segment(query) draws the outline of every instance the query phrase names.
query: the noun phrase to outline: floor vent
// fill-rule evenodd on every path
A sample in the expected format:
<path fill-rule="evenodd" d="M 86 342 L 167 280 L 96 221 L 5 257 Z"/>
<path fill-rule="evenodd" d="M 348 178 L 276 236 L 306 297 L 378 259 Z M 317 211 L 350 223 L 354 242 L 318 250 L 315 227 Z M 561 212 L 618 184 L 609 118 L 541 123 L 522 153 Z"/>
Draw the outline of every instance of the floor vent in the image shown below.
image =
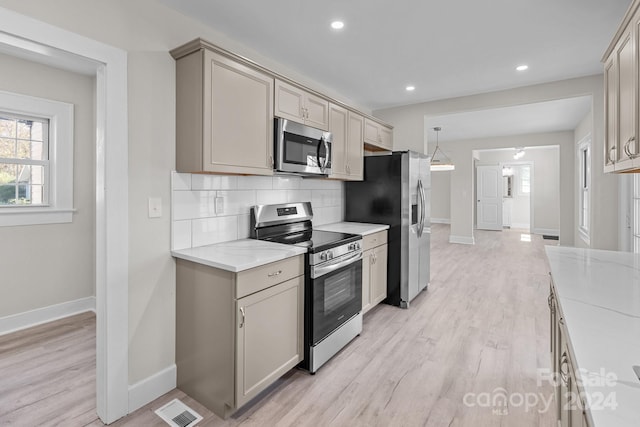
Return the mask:
<path fill-rule="evenodd" d="M 550 240 L 559 240 L 559 236 L 549 235 L 543 235 L 543 239 Z"/>
<path fill-rule="evenodd" d="M 194 427 L 196 424 L 204 418 L 187 406 L 178 399 L 173 400 L 154 412 L 169 425 L 173 427 Z"/>

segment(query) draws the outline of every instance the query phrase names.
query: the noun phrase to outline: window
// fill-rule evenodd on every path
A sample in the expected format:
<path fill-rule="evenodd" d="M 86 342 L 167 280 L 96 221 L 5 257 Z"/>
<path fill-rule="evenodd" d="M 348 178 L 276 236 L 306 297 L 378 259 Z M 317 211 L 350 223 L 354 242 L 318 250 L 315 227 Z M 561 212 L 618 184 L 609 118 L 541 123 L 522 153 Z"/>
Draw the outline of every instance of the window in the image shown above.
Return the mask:
<path fill-rule="evenodd" d="M 578 168 L 579 178 L 578 182 L 579 186 L 578 188 L 579 194 L 578 229 L 581 237 L 588 245 L 590 240 L 589 233 L 590 211 L 590 152 L 591 140 L 589 136 L 578 143 Z"/>
<path fill-rule="evenodd" d="M 73 210 L 73 105 L 56 101 L 0 91 L 0 226 L 58 223 L 71 222 Z"/>
<path fill-rule="evenodd" d="M 47 205 L 48 201 L 49 182 L 49 164 L 48 137 L 49 123 L 48 119 L 14 115 L 0 111 L 0 206 L 31 205 Z"/>

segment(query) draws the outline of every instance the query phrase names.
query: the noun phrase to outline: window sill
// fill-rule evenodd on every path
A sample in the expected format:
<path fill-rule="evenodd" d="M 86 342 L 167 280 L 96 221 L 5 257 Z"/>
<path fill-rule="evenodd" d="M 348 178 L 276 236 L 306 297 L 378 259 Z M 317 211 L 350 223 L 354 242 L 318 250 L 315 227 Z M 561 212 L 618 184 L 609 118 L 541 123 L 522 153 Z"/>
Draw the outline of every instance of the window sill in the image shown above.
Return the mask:
<path fill-rule="evenodd" d="M 50 224 L 71 223 L 75 209 L 58 209 L 47 207 L 30 207 L 26 208 L 14 207 L 8 208 L 0 208 L 0 227 L 5 226 L 13 226 L 36 225 Z"/>

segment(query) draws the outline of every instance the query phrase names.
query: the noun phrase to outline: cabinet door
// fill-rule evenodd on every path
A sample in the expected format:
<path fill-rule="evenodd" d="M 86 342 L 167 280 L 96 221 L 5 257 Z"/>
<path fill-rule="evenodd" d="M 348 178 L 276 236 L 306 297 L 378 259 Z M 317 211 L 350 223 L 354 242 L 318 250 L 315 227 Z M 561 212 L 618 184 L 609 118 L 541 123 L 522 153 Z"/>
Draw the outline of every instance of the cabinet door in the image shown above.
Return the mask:
<path fill-rule="evenodd" d="M 371 301 L 371 273 L 373 257 L 373 250 L 368 250 L 363 253 L 362 272 L 362 313 L 364 314 L 372 308 Z"/>
<path fill-rule="evenodd" d="M 240 407 L 267 387 L 289 370 L 297 365 L 303 358 L 304 290 L 304 275 L 293 279 L 240 299 L 236 301 L 236 408 Z"/>
<path fill-rule="evenodd" d="M 627 33 L 621 40 L 618 48 L 616 51 L 618 67 L 618 111 L 617 158 L 616 170 L 623 170 L 632 168 L 631 159 L 637 155 L 635 132 L 636 89 L 634 55 L 634 43 L 630 33 Z"/>
<path fill-rule="evenodd" d="M 384 300 L 387 296 L 387 268 L 388 246 L 386 244 L 374 248 L 374 262 L 373 267 L 371 270 L 371 304 L 374 306 Z"/>
<path fill-rule="evenodd" d="M 273 125 L 273 79 L 267 75 L 212 52 L 205 50 L 204 83 L 205 101 L 203 111 L 203 170 L 208 172 L 241 173 L 272 175 Z"/>
<path fill-rule="evenodd" d="M 332 145 L 331 168 L 332 172 L 330 178 L 346 179 L 348 177 L 347 166 L 347 137 L 348 115 L 347 110 L 331 103 L 330 108 L 330 126 L 329 130 L 332 134 Z"/>
<path fill-rule="evenodd" d="M 380 145 L 384 148 L 388 149 L 389 150 L 393 150 L 393 135 L 392 130 L 384 126 L 380 126 Z"/>
<path fill-rule="evenodd" d="M 364 142 L 375 145 L 380 145 L 379 127 L 378 123 L 374 122 L 369 119 L 364 119 L 364 128 L 363 132 L 364 134 Z"/>
<path fill-rule="evenodd" d="M 304 111 L 305 93 L 298 88 L 281 81 L 277 80 L 275 82 L 275 115 L 287 119 L 295 121 L 295 122 L 304 123 Z"/>
<path fill-rule="evenodd" d="M 329 130 L 329 102 L 325 99 L 305 92 L 305 101 L 304 106 L 306 110 L 305 119 L 305 124 L 312 127 L 327 131 Z"/>
<path fill-rule="evenodd" d="M 363 128 L 364 118 L 359 114 L 349 111 L 348 116 L 348 126 L 347 149 L 347 171 L 350 180 L 363 180 Z"/>
<path fill-rule="evenodd" d="M 615 54 L 605 63 L 604 75 L 605 103 L 605 163 L 604 172 L 611 172 L 614 170 L 617 157 L 617 142 L 616 140 L 617 134 L 617 64 Z"/>

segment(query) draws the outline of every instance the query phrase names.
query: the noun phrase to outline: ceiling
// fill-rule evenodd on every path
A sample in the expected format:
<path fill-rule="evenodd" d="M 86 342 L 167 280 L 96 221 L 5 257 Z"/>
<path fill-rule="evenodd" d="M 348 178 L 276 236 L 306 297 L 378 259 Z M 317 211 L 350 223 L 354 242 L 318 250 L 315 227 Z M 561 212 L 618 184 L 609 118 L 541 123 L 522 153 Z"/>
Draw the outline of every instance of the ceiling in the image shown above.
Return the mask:
<path fill-rule="evenodd" d="M 442 142 L 525 134 L 574 130 L 590 110 L 592 102 L 592 96 L 576 97 L 502 108 L 498 108 L 428 117 L 425 121 L 428 132 L 427 137 L 430 143 L 436 141 L 436 134 L 432 127 L 438 126 L 442 128 L 438 135 L 438 141 Z"/>
<path fill-rule="evenodd" d="M 199 20 L 233 39 L 343 95 L 347 99 L 373 110 L 394 106 L 487 92 L 533 84 L 602 73 L 601 57 L 632 0 L 394 0 L 331 0 L 315 1 L 293 0 L 158 0 L 169 7 Z M 330 23 L 337 19 L 344 21 L 345 27 L 338 31 L 330 29 Z M 528 64 L 530 68 L 522 73 L 514 69 L 521 64 Z M 405 90 L 406 85 L 415 85 L 413 93 Z"/>

